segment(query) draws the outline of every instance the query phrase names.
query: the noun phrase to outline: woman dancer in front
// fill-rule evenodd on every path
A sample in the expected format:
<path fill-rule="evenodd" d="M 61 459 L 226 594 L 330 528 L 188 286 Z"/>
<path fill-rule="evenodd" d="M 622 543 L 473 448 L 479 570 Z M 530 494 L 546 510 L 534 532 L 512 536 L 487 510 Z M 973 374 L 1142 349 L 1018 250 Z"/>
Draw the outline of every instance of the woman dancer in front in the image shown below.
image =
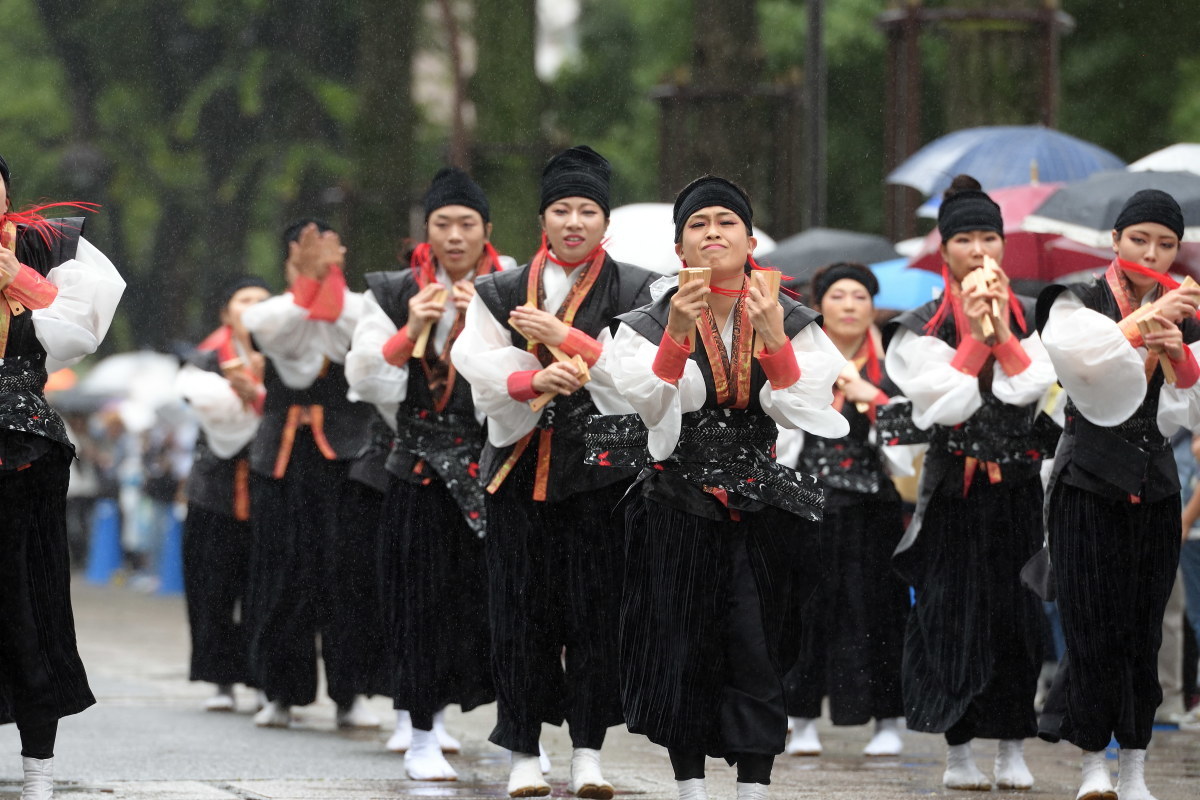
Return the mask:
<path fill-rule="evenodd" d="M 458 752 L 459 746 L 443 729 L 442 708 L 456 702 L 464 711 L 492 701 L 484 539 L 485 525 L 483 490 L 477 479 L 483 434 L 471 401 L 470 386 L 458 376 L 448 356 L 463 327 L 464 313 L 474 293 L 474 279 L 500 268 L 498 255 L 489 242 L 491 230 L 489 204 L 481 188 L 463 171 L 446 167 L 436 174 L 425 197 L 427 243 L 415 249 L 410 270 L 368 273 L 363 315 L 355 329 L 346 367 L 351 390 L 361 399 L 378 404 L 400 404 L 395 414 L 396 435 L 386 465 L 389 476 L 380 532 L 380 569 L 388 620 L 392 697 L 400 719 L 411 716 L 411 743 L 403 743 L 403 721 L 388 749 L 406 747 L 405 770 L 413 780 L 456 780 L 457 774 L 442 753 Z M 424 355 L 413 355 L 420 339 L 426 339 Z"/>
<path fill-rule="evenodd" d="M 1037 318 L 1046 348 L 1070 399 L 1047 506 L 1050 553 L 1067 651 L 1046 708 L 1066 709 L 1061 716 L 1043 714 L 1041 736 L 1054 742 L 1063 737 L 1082 749 L 1082 784 L 1077 797 L 1092 800 L 1153 800 L 1144 780 L 1144 759 L 1162 692 L 1156 675 L 1163 614 L 1175 577 L 1181 537 L 1180 485 L 1168 436 L 1181 426 L 1195 430 L 1200 424 L 1200 371 L 1195 354 L 1200 327 L 1194 317 L 1200 298 L 1200 286 L 1180 287 L 1166 275 L 1177 254 L 1185 224 L 1178 203 L 1164 191 L 1146 190 L 1132 196 L 1117 217 L 1112 236 L 1115 258 L 1104 276 L 1091 283 L 1049 287 L 1038 300 Z M 1104 753 L 1114 735 L 1120 747 L 1118 787 L 1114 793 Z M 1149 318 L 1159 330 L 1141 334 L 1136 318 Z M 1175 376 L 1173 384 L 1164 377 L 1167 362 Z"/>
<path fill-rule="evenodd" d="M 802 537 L 816 537 L 823 499 L 817 481 L 780 465 L 772 455 L 778 424 L 833 438 L 848 434 L 848 421 L 832 407 L 832 387 L 846 361 L 820 329 L 818 314 L 790 299 L 765 296 L 750 280 L 754 240 L 749 198 L 739 187 L 719 177 L 706 176 L 685 187 L 674 203 L 676 251 L 687 267 L 711 269 L 711 293 L 700 280 L 663 294 L 653 304 L 621 316 L 608 362 L 616 385 L 641 417 L 624 418 L 596 439 L 598 463 L 619 463 L 622 441 L 648 443 L 649 458 L 626 507 L 627 561 L 621 617 L 622 695 L 628 728 L 668 748 L 681 799 L 705 799 L 705 754 L 736 762 L 738 798 L 765 798 L 775 756 L 784 750 L 787 722 L 782 676 L 797 654 L 782 635 L 807 590 L 792 581 Z"/>
<path fill-rule="evenodd" d="M 994 767 L 994 783 L 1001 789 L 1029 789 L 1034 782 L 1023 757 L 1023 740 L 1037 734 L 1033 701 L 1040 669 L 1043 616 L 1040 602 L 1020 581 L 1021 566 L 1042 547 L 1040 459 L 1052 453 L 1052 443 L 1040 444 L 1035 404 L 1055 378 L 1024 301 L 1011 293 L 1005 273 L 997 267 L 993 284 L 963 288 L 963 281 L 990 257 L 999 266 L 1005 253 L 1001 210 L 970 176 L 957 176 L 938 210 L 945 286 L 943 297 L 902 315 L 885 326 L 886 372 L 912 402 L 914 424 L 931 432 L 914 519 L 896 551 L 895 566 L 916 590 L 916 602 L 908 617 L 902 681 L 908 729 L 944 734 L 949 749 L 943 783 L 947 788 L 988 790 L 992 782 L 974 763 L 970 741 L 976 737 L 1000 740 Z"/>
<path fill-rule="evenodd" d="M 574 147 L 550 159 L 542 175 L 540 212 L 545 242 L 529 265 L 481 277 L 467 312 L 464 329 L 452 351 L 453 364 L 470 383 L 475 408 L 487 414 L 488 441 L 481 460 L 480 479 L 487 487 L 487 557 L 493 669 L 498 709 L 491 741 L 513 752 L 508 789 L 510 796 L 541 796 L 550 793 L 538 759 L 541 724 L 568 722 L 573 748 L 570 788 L 577 797 L 610 798 L 614 788 L 601 776 L 599 752 L 608 727 L 622 722 L 616 654 L 623 548 L 621 524 L 611 514 L 632 478 L 630 471 L 597 469 L 584 464 L 583 428 L 593 414 L 630 412 L 607 378 L 605 363 L 608 323 L 615 315 L 648 302 L 653 273 L 611 260 L 601 243 L 608 224 L 610 167 L 606 159 L 587 147 Z M 548 392 L 550 405 L 535 412 L 529 402 Z M 591 380 L 584 384 L 575 356 L 587 364 Z M 560 351 L 567 360 L 552 359 L 549 347 Z"/>
<path fill-rule="evenodd" d="M 0 723 L 16 723 L 20 735 L 24 779 L 21 800 L 49 800 L 53 795 L 53 757 L 59 718 L 80 712 L 95 703 L 77 648 L 70 594 L 70 574 L 66 524 L 66 494 L 73 449 L 60 416 L 47 403 L 44 393 L 48 373 L 95 351 L 108 329 L 125 285 L 110 261 L 82 236 L 84 219 L 46 220 L 37 209 L 15 212 L 11 207 L 9 166 L 0 156 L 0 366 L 0 502 L 4 515 L 0 536 Z"/>
<path fill-rule="evenodd" d="M 875 309 L 873 299 L 880 286 L 874 274 L 863 264 L 844 262 L 824 267 L 812 276 L 812 302 L 823 316 L 823 329 L 853 367 L 840 376 L 833 406 L 849 420 L 850 435 L 840 440 L 805 435 L 799 460 L 801 471 L 819 476 L 824 484 L 825 506 L 821 530 L 822 577 L 803 614 L 802 658 L 788 675 L 786 688 L 792 734 L 786 751 L 793 755 L 817 755 L 822 751 L 815 724 L 827 694 L 833 725 L 861 725 L 875 719 L 875 734 L 863 752 L 869 756 L 896 756 L 902 751 L 899 720 L 903 715 L 901 672 L 904 622 L 910 605 L 907 587 L 893 572 L 890 558 L 903 532 L 901 499 L 885 468 L 886 452 L 893 450 L 875 439 L 876 408 L 898 392 L 881 368 L 882 347 L 874 330 Z M 894 468 L 911 475 L 911 459 Z M 908 446 L 898 450 L 911 456 Z"/>

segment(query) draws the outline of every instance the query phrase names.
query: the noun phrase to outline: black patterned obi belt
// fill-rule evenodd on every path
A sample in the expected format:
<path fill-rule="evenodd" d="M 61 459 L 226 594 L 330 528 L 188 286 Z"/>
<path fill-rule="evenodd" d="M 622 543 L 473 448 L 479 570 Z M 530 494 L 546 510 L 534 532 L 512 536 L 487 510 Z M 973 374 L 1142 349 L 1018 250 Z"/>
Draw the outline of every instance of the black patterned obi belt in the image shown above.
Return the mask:
<path fill-rule="evenodd" d="M 26 356 L 6 356 L 0 360 L 0 429 L 24 433 L 47 438 L 71 447 L 62 420 L 46 401 L 44 390 L 47 379 L 44 354 Z"/>
<path fill-rule="evenodd" d="M 714 490 L 732 493 L 785 510 L 812 521 L 821 520 L 824 499 L 820 483 L 814 476 L 802 474 L 777 462 L 773 451 L 778 433 L 775 422 L 763 412 L 722 408 L 683 413 L 679 441 L 673 453 L 666 459 L 656 462 L 647 450 L 648 432 L 638 415 L 592 417 L 585 435 L 586 462 L 593 465 L 643 468 L 643 477 L 653 470 L 674 474 L 715 494 Z"/>

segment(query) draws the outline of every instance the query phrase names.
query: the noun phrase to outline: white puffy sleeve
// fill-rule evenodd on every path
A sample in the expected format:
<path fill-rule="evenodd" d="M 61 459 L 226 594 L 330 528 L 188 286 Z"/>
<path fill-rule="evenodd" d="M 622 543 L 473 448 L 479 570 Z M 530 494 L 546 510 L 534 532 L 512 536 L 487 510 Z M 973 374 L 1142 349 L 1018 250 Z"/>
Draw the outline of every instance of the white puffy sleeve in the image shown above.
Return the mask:
<path fill-rule="evenodd" d="M 387 314 L 374 299 L 372 292 L 368 291 L 363 294 L 361 317 L 353 332 L 350 349 L 347 354 L 345 364 L 351 399 L 389 406 L 400 403 L 406 399 L 409 375 L 408 364 L 398 367 L 391 364 L 383 357 L 383 346 L 396 334 L 398 329 Z"/>
<path fill-rule="evenodd" d="M 468 305 L 463 329 L 451 350 L 451 360 L 458 372 L 470 382 L 475 410 L 488 416 L 488 439 L 495 447 L 505 447 L 514 443 L 534 428 L 542 412 L 532 412 L 527 403 L 513 399 L 508 392 L 508 378 L 511 373 L 541 369 L 541 363 L 533 354 L 513 346 L 509 331 L 496 320 L 478 294 Z"/>
<path fill-rule="evenodd" d="M 36 337 L 47 353 L 47 371 L 51 372 L 74 363 L 95 351 L 106 334 L 126 285 L 109 259 L 82 236 L 78 242 L 75 257 L 51 269 L 45 278 L 57 288 L 57 295 L 48 307 L 30 311 Z"/>
<path fill-rule="evenodd" d="M 768 381 L 760 390 L 760 401 L 763 408 L 780 426 L 801 429 L 812 434 L 828 438 L 841 438 L 849 434 L 849 421 L 832 407 L 834 383 L 847 362 L 820 327 L 809 323 L 791 339 L 791 345 L 801 372 L 799 379 L 786 388 L 774 389 Z"/>
<path fill-rule="evenodd" d="M 1060 382 L 1080 412 L 1094 424 L 1107 427 L 1117 425 L 1130 417 L 1144 401 L 1147 385 L 1144 367 L 1145 349 L 1132 347 L 1116 323 L 1103 314 L 1088 308 L 1072 293 L 1064 291 L 1054 300 L 1042 333 L 1042 340 Z"/>
<path fill-rule="evenodd" d="M 233 390 L 228 380 L 219 374 L 201 369 L 188 363 L 178 373 L 175 384 L 176 390 L 193 408 L 210 447 L 217 456 L 223 459 L 232 458 L 251 442 L 259 426 L 260 417 L 254 409 L 246 406 Z"/>
<path fill-rule="evenodd" d="M 977 378 L 959 371 L 951 365 L 956 353 L 950 345 L 935 337 L 920 335 L 903 328 L 896 333 L 887 350 L 885 358 L 886 371 L 904 395 L 912 401 L 914 423 L 918 428 L 927 429 L 935 424 L 956 425 L 965 421 L 983 405 Z"/>
<path fill-rule="evenodd" d="M 310 320 L 308 310 L 297 305 L 289 291 L 250 307 L 243 312 L 243 321 L 263 354 L 270 358 L 284 383 L 291 388 L 298 389 L 309 387 L 320 373 L 326 359 L 336 363 L 343 363 L 350 348 L 352 335 L 363 308 L 363 295 L 346 289 L 340 317 L 332 322 Z"/>
<path fill-rule="evenodd" d="M 1188 388 L 1182 389 L 1170 384 L 1164 384 L 1160 394 L 1157 422 L 1164 436 L 1172 436 L 1180 427 L 1194 432 L 1200 430 L 1200 381 Z M 1200 358 L 1200 341 L 1187 346 L 1192 352 L 1193 356 Z"/>
<path fill-rule="evenodd" d="M 589 368 L 590 380 L 583 388 L 590 393 L 592 400 L 601 414 L 608 415 L 622 415 L 634 413 L 633 408 L 616 386 L 609 367 L 609 359 L 614 337 L 606 326 L 596 338 L 601 348 L 601 353 L 595 364 Z"/>
<path fill-rule="evenodd" d="M 1035 333 L 1018 342 L 1030 360 L 1029 366 L 1015 375 L 1008 375 L 998 362 L 992 365 L 993 375 L 991 390 L 998 400 L 1011 405 L 1024 406 L 1038 401 L 1045 395 L 1046 391 L 1056 380 L 1054 367 L 1039 334 Z"/>

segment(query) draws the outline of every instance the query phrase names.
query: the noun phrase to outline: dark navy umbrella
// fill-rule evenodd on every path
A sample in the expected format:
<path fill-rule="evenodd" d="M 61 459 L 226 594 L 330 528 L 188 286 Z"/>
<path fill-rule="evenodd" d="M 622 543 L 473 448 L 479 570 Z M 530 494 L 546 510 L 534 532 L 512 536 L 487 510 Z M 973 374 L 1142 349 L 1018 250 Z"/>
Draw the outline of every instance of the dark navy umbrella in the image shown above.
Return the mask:
<path fill-rule="evenodd" d="M 774 250 L 758 259 L 762 265 L 778 268 L 797 283 L 805 284 L 819 267 L 838 261 L 850 261 L 870 264 L 895 258 L 897 254 L 892 244 L 886 239 L 876 235 L 829 228 L 815 227 L 777 242 Z"/>
<path fill-rule="evenodd" d="M 1045 233 L 1056 233 L 1093 247 L 1108 247 L 1112 244 L 1111 232 L 1120 210 L 1131 195 L 1143 189 L 1159 189 L 1172 195 L 1182 207 L 1185 227 L 1184 240 L 1200 242 L 1200 175 L 1189 172 L 1130 172 L 1121 170 L 1096 174 L 1084 181 L 1062 187 L 1024 220 L 1024 230 Z"/>
<path fill-rule="evenodd" d="M 1060 182 L 1079 181 L 1096 172 L 1124 168 L 1124 161 L 1101 147 L 1057 131 L 1040 126 L 991 126 L 960 130 L 937 139 L 923 147 L 888 175 L 886 182 L 910 186 L 928 195 L 940 194 L 957 174 L 969 174 L 978 180 L 986 190 L 1029 183 L 1033 181 Z"/>

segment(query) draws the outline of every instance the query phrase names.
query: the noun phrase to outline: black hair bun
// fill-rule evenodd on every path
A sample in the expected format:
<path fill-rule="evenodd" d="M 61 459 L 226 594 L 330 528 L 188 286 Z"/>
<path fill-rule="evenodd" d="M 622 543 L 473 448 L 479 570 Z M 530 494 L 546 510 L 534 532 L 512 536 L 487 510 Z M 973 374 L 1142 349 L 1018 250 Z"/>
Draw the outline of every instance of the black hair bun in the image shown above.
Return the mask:
<path fill-rule="evenodd" d="M 960 174 L 954 177 L 950 185 L 945 191 L 943 195 L 943 199 L 948 199 L 964 191 L 982 191 L 982 186 L 976 179 L 969 175 L 964 174 Z"/>

